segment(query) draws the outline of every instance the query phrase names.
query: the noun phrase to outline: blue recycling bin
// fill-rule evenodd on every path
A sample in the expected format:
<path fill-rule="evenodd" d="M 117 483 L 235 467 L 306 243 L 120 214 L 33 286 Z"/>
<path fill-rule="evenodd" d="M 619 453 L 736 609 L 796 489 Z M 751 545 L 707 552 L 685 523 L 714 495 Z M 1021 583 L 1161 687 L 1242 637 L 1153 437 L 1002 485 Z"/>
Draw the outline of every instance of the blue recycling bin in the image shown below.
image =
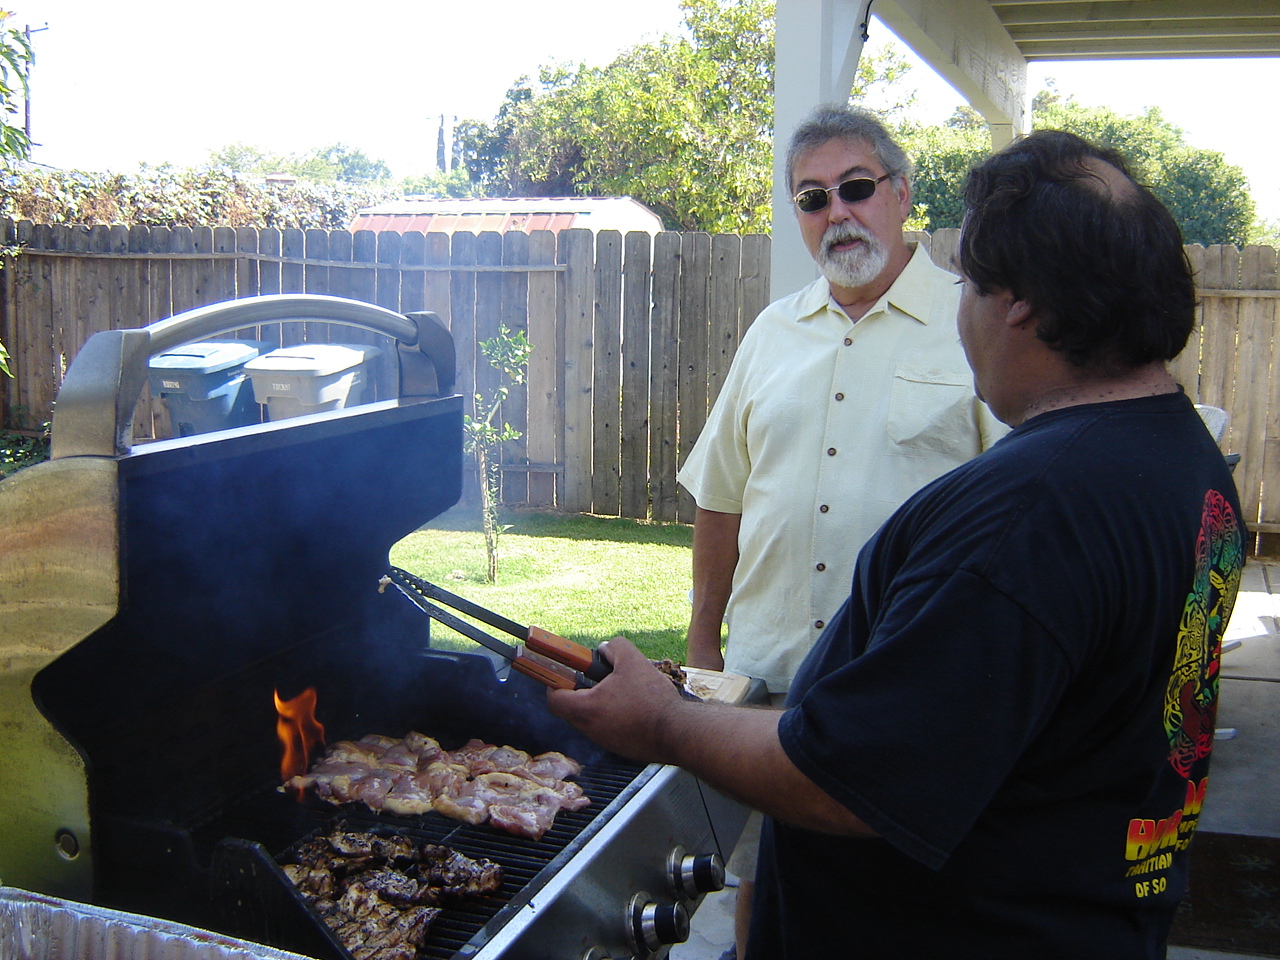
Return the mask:
<path fill-rule="evenodd" d="M 170 415 L 174 436 L 183 437 L 257 423 L 260 418 L 251 383 L 244 369 L 245 363 L 274 348 L 274 344 L 251 341 L 228 340 L 191 343 L 152 357 L 149 362 L 149 379 L 152 393 L 162 399 Z"/>

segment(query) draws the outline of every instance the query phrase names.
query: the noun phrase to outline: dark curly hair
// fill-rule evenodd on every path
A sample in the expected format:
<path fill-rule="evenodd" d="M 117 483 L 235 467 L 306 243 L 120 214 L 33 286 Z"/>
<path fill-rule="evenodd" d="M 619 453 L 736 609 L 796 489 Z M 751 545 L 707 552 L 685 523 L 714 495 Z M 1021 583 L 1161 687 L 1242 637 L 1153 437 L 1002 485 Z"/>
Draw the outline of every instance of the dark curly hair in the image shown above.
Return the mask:
<path fill-rule="evenodd" d="M 1037 336 L 1079 367 L 1114 372 L 1174 358 L 1183 348 L 1194 325 L 1195 288 L 1179 228 L 1167 210 L 1147 189 L 1134 181 L 1120 155 L 1065 132 L 1040 130 L 1017 141 L 971 170 L 964 189 L 966 208 L 957 258 L 961 271 L 984 293 L 1003 288 L 1032 305 L 1039 317 Z"/>

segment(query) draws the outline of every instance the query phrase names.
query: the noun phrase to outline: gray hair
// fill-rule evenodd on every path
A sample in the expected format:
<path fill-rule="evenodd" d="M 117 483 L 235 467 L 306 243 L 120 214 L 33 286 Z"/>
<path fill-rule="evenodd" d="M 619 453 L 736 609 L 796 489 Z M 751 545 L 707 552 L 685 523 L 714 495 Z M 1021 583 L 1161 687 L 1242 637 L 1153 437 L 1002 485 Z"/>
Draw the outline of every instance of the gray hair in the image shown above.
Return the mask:
<path fill-rule="evenodd" d="M 793 191 L 795 166 L 802 155 L 832 140 L 864 141 L 884 166 L 885 171 L 899 188 L 909 180 L 912 165 L 906 154 L 875 115 L 865 109 L 829 104 L 818 107 L 805 118 L 792 134 L 786 158 L 787 192 Z"/>

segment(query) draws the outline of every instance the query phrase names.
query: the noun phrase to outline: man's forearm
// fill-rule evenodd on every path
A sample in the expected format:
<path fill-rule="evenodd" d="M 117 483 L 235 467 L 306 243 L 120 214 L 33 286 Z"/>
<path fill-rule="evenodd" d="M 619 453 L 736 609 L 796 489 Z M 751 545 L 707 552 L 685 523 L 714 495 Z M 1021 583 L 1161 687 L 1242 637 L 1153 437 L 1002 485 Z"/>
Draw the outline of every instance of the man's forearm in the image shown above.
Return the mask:
<path fill-rule="evenodd" d="M 783 711 L 772 708 L 755 708 L 681 702 L 668 711 L 659 725 L 661 749 L 668 761 L 691 771 L 710 784 L 748 806 L 783 821 L 815 831 L 850 836 L 874 836 L 874 832 L 798 770 L 782 748 L 778 735 L 778 723 Z"/>
<path fill-rule="evenodd" d="M 687 663 L 692 666 L 718 670 L 724 668 L 721 648 L 721 629 L 739 555 L 737 544 L 741 515 L 698 509 L 696 513 L 692 553 L 693 573 L 693 607 L 689 626 Z"/>
<path fill-rule="evenodd" d="M 610 675 L 590 689 L 548 691 L 548 705 L 553 713 L 566 719 L 606 749 L 643 762 L 679 764 L 727 794 L 780 819 L 813 830 L 844 835 L 872 835 L 869 828 L 821 790 L 790 761 L 778 738 L 780 712 L 771 708 L 752 708 L 683 700 L 665 674 L 660 673 L 634 645 L 619 638 L 609 642 L 604 651 L 614 668 Z"/>

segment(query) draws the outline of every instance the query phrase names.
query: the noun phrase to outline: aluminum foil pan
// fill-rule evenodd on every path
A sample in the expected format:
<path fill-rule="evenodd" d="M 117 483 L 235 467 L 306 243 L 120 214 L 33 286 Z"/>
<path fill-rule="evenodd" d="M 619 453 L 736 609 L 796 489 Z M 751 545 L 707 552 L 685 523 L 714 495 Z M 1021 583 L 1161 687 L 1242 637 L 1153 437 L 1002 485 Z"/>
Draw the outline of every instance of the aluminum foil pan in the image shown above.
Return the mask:
<path fill-rule="evenodd" d="M 8 887 L 0 887 L 0 957 L 4 960 L 307 960 L 299 955 L 177 923 L 93 906 Z"/>

